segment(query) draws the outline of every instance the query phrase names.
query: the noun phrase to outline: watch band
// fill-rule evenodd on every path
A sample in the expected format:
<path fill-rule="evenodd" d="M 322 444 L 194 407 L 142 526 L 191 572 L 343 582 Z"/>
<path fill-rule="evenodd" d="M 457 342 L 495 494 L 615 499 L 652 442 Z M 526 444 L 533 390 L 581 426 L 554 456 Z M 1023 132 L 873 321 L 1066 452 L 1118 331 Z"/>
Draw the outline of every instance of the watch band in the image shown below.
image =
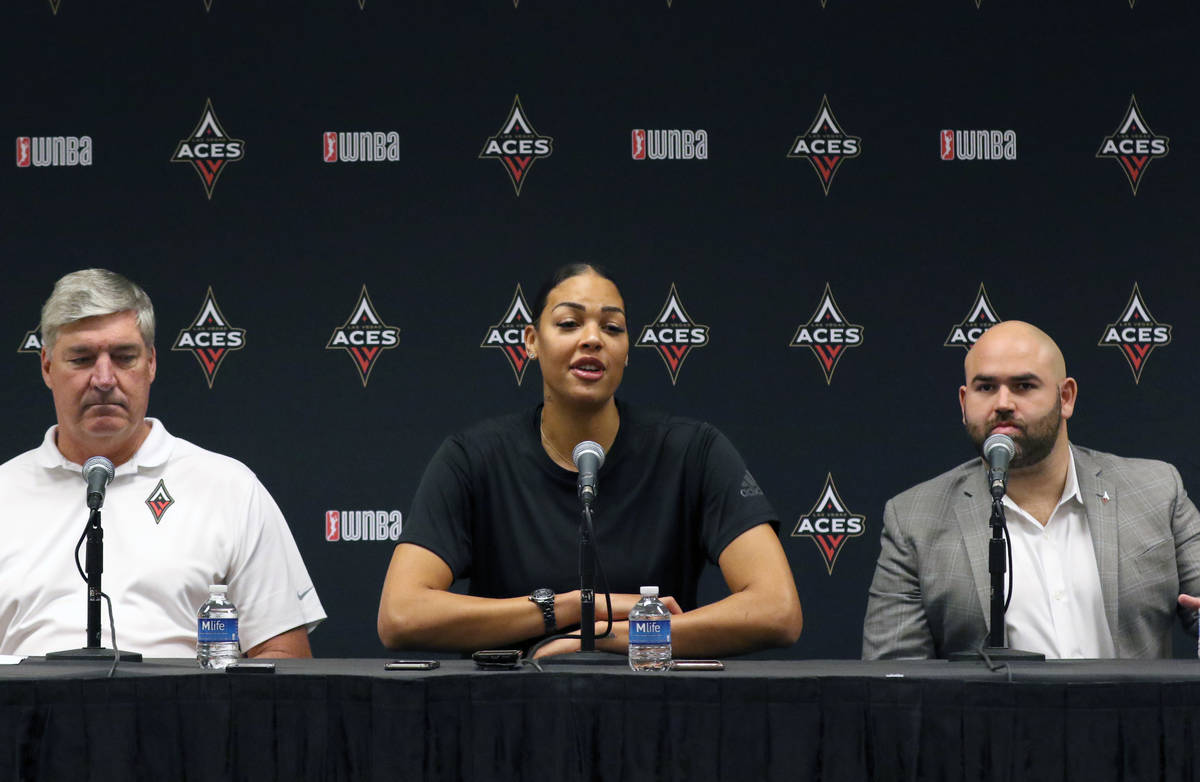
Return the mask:
<path fill-rule="evenodd" d="M 545 632 L 547 635 L 553 632 L 556 628 L 555 605 L 555 596 L 553 590 L 546 588 L 537 588 L 527 598 L 541 609 L 543 617 Z"/>

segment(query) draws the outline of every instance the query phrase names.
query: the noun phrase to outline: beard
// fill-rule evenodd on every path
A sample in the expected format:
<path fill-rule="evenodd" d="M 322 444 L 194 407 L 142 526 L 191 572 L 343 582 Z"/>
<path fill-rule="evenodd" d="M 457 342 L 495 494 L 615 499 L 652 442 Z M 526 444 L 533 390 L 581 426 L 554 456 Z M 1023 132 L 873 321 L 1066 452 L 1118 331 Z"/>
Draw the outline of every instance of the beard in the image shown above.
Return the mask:
<path fill-rule="evenodd" d="M 1056 442 L 1062 424 L 1061 409 L 1061 398 L 1056 398 L 1055 407 L 1042 417 L 1024 424 L 1017 423 L 1009 414 L 999 415 L 991 419 L 983 426 L 968 423 L 966 427 L 968 435 L 978 451 L 983 457 L 983 444 L 988 435 L 995 426 L 1004 423 L 1017 425 L 1021 432 L 1012 437 L 1017 451 L 1010 465 L 1010 469 L 1022 468 L 1038 464 L 1050 454 Z"/>

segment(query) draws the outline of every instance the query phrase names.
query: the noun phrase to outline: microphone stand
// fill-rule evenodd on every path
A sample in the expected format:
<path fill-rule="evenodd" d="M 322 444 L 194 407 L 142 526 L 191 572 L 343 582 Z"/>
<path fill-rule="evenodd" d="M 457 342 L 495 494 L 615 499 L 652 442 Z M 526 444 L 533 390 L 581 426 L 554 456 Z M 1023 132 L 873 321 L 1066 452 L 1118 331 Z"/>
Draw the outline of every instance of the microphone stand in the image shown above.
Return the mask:
<path fill-rule="evenodd" d="M 595 548 L 592 536 L 591 509 L 590 498 L 584 500 L 583 512 L 580 527 L 579 559 L 581 620 L 580 630 L 581 646 L 580 650 L 572 653 L 552 656 L 538 660 L 542 664 L 618 665 L 627 663 L 627 659 L 617 654 L 595 650 Z"/>
<path fill-rule="evenodd" d="M 993 486 L 990 522 L 992 536 L 989 542 L 989 571 L 991 578 L 990 611 L 990 629 L 988 646 L 977 649 L 954 652 L 948 656 L 951 661 L 975 660 L 980 659 L 999 661 L 1045 661 L 1045 654 L 1008 648 L 1005 643 L 1005 612 L 1004 579 L 1007 568 L 1006 549 L 1004 537 L 1006 525 L 1005 511 L 1002 501 L 1004 494 L 1004 483 L 1002 478 L 998 481 L 991 479 L 993 471 L 989 471 L 989 484 Z"/>
<path fill-rule="evenodd" d="M 580 525 L 580 537 L 579 558 L 581 602 L 581 653 L 595 652 L 595 605 L 594 601 L 595 569 L 595 558 L 594 543 L 591 537 L 590 522 L 591 511 L 590 506 L 585 504 L 583 511 L 583 519 Z"/>
<path fill-rule="evenodd" d="M 46 659 L 87 660 L 99 660 L 107 662 L 114 659 L 114 650 L 101 647 L 101 578 L 103 570 L 103 530 L 101 524 L 101 514 L 99 508 L 91 509 L 86 531 L 87 541 L 85 560 L 88 587 L 87 602 L 87 622 L 86 647 L 79 649 L 50 652 L 45 655 Z M 119 651 L 119 661 L 138 662 L 142 661 L 141 652 Z"/>

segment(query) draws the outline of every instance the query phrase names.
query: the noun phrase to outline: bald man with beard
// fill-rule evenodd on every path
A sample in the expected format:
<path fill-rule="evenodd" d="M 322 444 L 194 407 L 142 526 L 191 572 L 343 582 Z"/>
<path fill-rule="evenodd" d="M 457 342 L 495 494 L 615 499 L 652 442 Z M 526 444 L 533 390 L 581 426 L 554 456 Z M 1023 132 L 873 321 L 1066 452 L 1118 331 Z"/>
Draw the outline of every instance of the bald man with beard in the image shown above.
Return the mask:
<path fill-rule="evenodd" d="M 1013 595 L 1004 623 L 1009 647 L 1044 653 L 1047 658 L 1145 658 L 1170 656 L 1173 614 L 1195 634 L 1200 590 L 1200 515 L 1186 494 L 1176 468 L 1163 462 L 1119 457 L 1070 444 L 1066 427 L 1077 403 L 1078 383 L 1067 375 L 1063 355 L 1050 336 L 1026 322 L 1008 321 L 988 329 L 967 354 L 959 401 L 966 432 L 979 451 L 988 435 L 1004 433 L 1016 443 L 1004 504 L 1012 550 Z M 939 658 L 985 645 L 989 632 L 990 578 L 987 558 L 991 501 L 986 478 L 987 464 L 976 458 L 894 497 L 885 507 L 881 547 L 864 622 L 863 659 Z"/>

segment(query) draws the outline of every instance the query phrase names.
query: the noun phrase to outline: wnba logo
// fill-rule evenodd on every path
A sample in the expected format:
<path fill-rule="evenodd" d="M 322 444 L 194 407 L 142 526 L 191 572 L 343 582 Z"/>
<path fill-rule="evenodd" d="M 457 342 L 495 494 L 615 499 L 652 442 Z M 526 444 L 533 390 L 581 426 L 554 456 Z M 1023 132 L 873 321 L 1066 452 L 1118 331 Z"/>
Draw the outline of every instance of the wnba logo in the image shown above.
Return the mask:
<path fill-rule="evenodd" d="M 323 133 L 323 160 L 327 163 L 350 162 L 395 162 L 400 160 L 399 135 L 396 131 L 384 132 L 331 132 Z"/>
<path fill-rule="evenodd" d="M 708 135 L 706 130 L 675 129 L 661 130 L 633 129 L 631 133 L 631 155 L 633 160 L 659 160 L 664 159 L 677 160 L 708 159 Z"/>
<path fill-rule="evenodd" d="M 325 516 L 325 538 L 327 542 L 350 541 L 394 541 L 399 538 L 402 528 L 402 513 L 398 510 L 387 511 L 355 510 L 327 510 Z"/>
<path fill-rule="evenodd" d="M 940 157 L 942 161 L 965 160 L 1015 160 L 1017 155 L 1016 146 L 1017 138 L 1014 130 L 941 130 L 940 135 Z"/>

